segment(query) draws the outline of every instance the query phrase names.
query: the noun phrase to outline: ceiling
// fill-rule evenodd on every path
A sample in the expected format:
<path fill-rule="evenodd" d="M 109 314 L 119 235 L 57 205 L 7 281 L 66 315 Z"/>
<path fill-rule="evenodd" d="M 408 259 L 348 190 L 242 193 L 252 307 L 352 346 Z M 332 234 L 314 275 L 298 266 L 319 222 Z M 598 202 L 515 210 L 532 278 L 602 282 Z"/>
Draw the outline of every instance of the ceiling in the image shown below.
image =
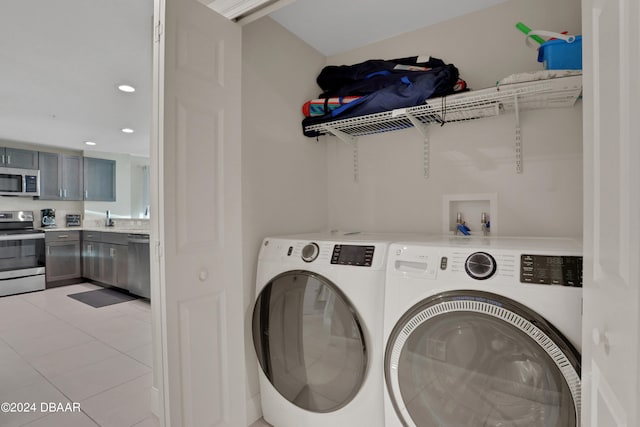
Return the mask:
<path fill-rule="evenodd" d="M 152 24 L 153 0 L 1 0 L 0 6 L 0 140 L 17 141 L 72 149 L 148 155 L 150 135 L 152 63 Z M 267 0 L 269 7 L 254 17 L 269 13 L 273 19 L 323 54 L 333 55 L 500 3 L 506 0 L 398 0 L 381 2 L 374 0 L 279 0 L 274 6 L 273 1 Z M 117 91 L 117 84 L 126 83 L 136 87 L 136 92 L 129 94 Z M 120 130 L 127 127 L 135 130 L 133 134 L 125 134 Z M 213 8 L 216 1 L 200 0 Z M 97 143 L 92 148 L 84 144 L 88 140 Z M 251 21 L 250 17 L 239 20 L 240 24 Z"/>
<path fill-rule="evenodd" d="M 501 3 L 507 0 L 390 0 L 384 1 L 372 0 L 297 0 L 296 1 L 270 14 L 272 18 L 320 52 L 328 56 L 341 53 L 401 34 L 422 28 Z"/>
<path fill-rule="evenodd" d="M 151 106 L 152 56 L 151 28 L 154 0 L 1 0 L 0 5 L 0 107 L 0 139 L 63 147 L 78 150 L 90 149 L 101 151 L 147 155 L 149 151 Z M 119 83 L 127 83 L 136 87 L 137 91 L 129 95 L 116 90 Z M 124 134 L 120 130 L 127 127 L 135 130 L 133 134 Z M 97 146 L 89 147 L 83 143 L 88 140 L 96 142 Z"/>

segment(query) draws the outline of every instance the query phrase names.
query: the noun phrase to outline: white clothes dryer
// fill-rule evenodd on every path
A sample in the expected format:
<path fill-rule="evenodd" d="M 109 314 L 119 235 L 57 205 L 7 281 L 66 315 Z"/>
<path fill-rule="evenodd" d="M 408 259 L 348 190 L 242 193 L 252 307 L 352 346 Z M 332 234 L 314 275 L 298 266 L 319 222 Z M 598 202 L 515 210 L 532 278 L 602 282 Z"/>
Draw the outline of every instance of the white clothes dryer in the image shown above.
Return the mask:
<path fill-rule="evenodd" d="M 581 242 L 566 239 L 494 238 L 443 237 L 420 244 L 402 243 L 390 245 L 386 280 L 384 326 L 386 344 L 384 365 L 385 373 L 385 406 L 386 426 L 482 426 L 575 427 L 580 425 L 580 367 L 582 276 Z"/>
<path fill-rule="evenodd" d="M 375 235 L 329 233 L 266 238 L 259 254 L 257 274 L 256 300 L 253 313 L 253 342 L 260 366 L 259 379 L 263 416 L 266 421 L 277 427 L 350 427 L 364 425 L 371 427 L 384 427 L 383 400 L 383 350 L 382 321 L 386 259 L 390 240 L 378 240 Z"/>

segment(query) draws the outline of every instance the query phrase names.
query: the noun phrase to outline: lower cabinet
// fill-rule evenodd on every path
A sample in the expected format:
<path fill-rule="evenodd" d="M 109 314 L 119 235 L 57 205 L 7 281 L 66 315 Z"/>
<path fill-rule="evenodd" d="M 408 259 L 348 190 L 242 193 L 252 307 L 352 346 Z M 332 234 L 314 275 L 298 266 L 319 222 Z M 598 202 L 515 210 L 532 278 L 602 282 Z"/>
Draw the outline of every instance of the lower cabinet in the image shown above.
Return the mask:
<path fill-rule="evenodd" d="M 118 287 L 124 289 L 128 289 L 127 281 L 128 275 L 128 257 L 127 234 L 123 233 L 85 231 L 83 236 L 82 251 L 83 276 L 90 280 L 106 285 Z"/>
<path fill-rule="evenodd" d="M 80 231 L 50 231 L 45 234 L 46 258 L 46 281 L 47 287 L 53 287 L 79 281 L 82 276 L 80 252 Z"/>
<path fill-rule="evenodd" d="M 91 231 L 47 231 L 45 235 L 46 257 L 46 280 L 47 288 L 80 282 L 83 278 L 102 285 L 116 287 L 127 290 L 137 295 L 149 298 L 148 285 L 149 267 L 148 262 L 148 237 L 144 245 L 134 245 L 132 250 L 134 255 L 132 275 L 129 274 L 129 246 L 130 242 L 128 233 Z M 128 288 L 130 279 L 134 282 L 131 289 Z M 139 251 L 145 253 L 146 257 L 140 256 Z M 139 284 L 146 283 L 145 287 Z"/>
<path fill-rule="evenodd" d="M 103 255 L 103 278 L 105 283 L 119 288 L 128 289 L 128 255 L 127 234 L 123 233 L 103 233 L 103 241 L 102 245 Z"/>
<path fill-rule="evenodd" d="M 100 264 L 101 256 L 101 242 L 89 241 L 83 239 L 82 248 L 82 273 L 85 278 L 96 281 L 102 282 L 101 268 Z"/>

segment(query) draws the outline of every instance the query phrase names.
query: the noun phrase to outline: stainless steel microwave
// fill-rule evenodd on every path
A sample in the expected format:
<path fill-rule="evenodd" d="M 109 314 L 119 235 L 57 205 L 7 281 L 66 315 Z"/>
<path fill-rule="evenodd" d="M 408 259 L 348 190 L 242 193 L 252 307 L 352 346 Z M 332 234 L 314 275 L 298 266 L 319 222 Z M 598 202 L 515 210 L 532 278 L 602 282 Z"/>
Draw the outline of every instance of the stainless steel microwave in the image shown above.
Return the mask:
<path fill-rule="evenodd" d="M 0 195 L 9 196 L 40 196 L 40 171 L 36 170 L 13 168 L 6 168 L 0 167 Z"/>

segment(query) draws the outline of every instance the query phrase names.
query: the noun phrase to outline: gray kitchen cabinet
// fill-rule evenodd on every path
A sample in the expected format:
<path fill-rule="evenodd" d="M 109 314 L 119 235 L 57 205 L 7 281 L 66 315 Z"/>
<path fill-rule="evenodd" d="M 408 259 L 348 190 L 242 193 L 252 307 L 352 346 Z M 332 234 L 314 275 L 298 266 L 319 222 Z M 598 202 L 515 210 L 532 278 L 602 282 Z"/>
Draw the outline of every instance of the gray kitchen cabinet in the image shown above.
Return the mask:
<path fill-rule="evenodd" d="M 61 154 L 62 173 L 61 176 L 63 200 L 70 200 L 79 201 L 83 200 L 83 160 L 82 156 Z"/>
<path fill-rule="evenodd" d="M 45 200 L 60 200 L 62 195 L 59 176 L 60 176 L 60 163 L 59 156 L 57 153 L 39 152 L 40 184 L 40 199 Z"/>
<path fill-rule="evenodd" d="M 83 231 L 82 254 L 83 276 L 88 279 L 99 283 L 105 285 L 117 287 L 124 289 L 128 289 L 128 257 L 127 234 L 122 233 Z"/>
<path fill-rule="evenodd" d="M 102 234 L 103 266 L 103 279 L 106 284 L 124 289 L 128 289 L 128 247 L 127 234 L 123 233 L 112 233 L 106 232 Z"/>
<path fill-rule="evenodd" d="M 0 166 L 14 168 L 31 169 L 38 170 L 38 152 L 29 150 L 18 149 L 6 147 L 0 147 Z"/>
<path fill-rule="evenodd" d="M 83 160 L 82 156 L 56 153 L 39 152 L 39 164 L 41 184 L 41 189 L 40 200 L 68 200 L 79 201 L 83 200 Z"/>
<path fill-rule="evenodd" d="M 91 201 L 116 201 L 116 164 L 115 160 L 85 157 L 83 166 L 84 184 L 84 200 Z"/>
<path fill-rule="evenodd" d="M 97 232 L 89 232 L 83 231 L 82 252 L 82 266 L 83 276 L 88 279 L 99 282 L 103 282 L 101 271 L 101 233 Z"/>
<path fill-rule="evenodd" d="M 76 282 L 82 277 L 80 243 L 80 231 L 48 231 L 45 235 L 46 259 L 46 283 L 47 287 L 54 287 L 58 285 Z"/>

